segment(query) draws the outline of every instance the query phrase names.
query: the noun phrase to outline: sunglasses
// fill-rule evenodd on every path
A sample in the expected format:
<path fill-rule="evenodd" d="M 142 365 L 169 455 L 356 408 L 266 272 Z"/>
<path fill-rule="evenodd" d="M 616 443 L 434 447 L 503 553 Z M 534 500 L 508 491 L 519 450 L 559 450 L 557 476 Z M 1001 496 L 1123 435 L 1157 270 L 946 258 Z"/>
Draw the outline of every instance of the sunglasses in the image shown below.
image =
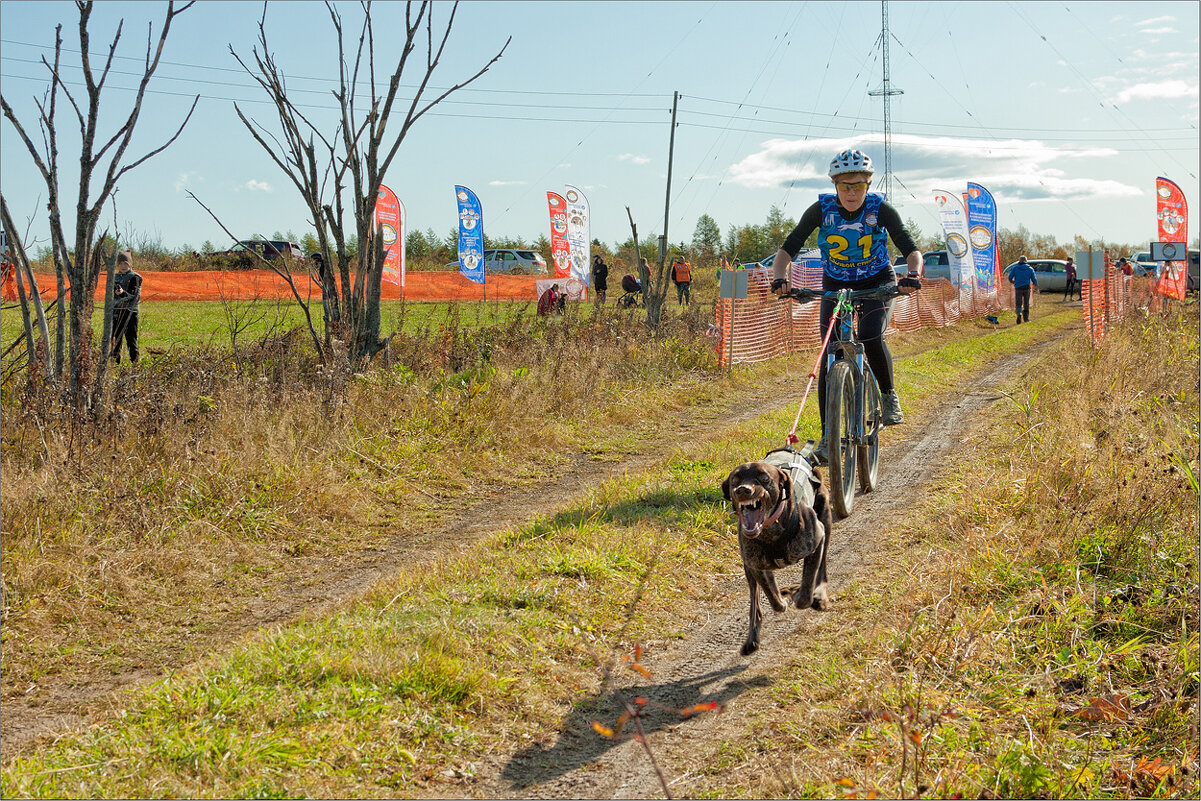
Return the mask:
<path fill-rule="evenodd" d="M 865 191 L 871 183 L 867 181 L 860 181 L 858 182 L 836 182 L 835 184 L 837 188 L 848 192 Z"/>

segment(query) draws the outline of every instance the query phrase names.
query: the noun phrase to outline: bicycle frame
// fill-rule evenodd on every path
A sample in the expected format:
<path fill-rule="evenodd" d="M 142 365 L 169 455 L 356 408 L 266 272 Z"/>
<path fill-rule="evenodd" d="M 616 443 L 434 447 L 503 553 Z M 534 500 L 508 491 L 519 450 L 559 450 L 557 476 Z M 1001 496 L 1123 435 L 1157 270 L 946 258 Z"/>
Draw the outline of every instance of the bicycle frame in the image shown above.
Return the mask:
<path fill-rule="evenodd" d="M 855 338 L 854 331 L 855 304 L 851 299 L 852 292 L 846 289 L 837 291 L 833 316 L 837 321 L 839 336 L 837 340 L 832 340 L 827 349 L 827 372 L 831 369 L 835 361 L 840 359 L 850 361 L 853 365 L 855 411 L 854 426 L 848 433 L 850 440 L 856 445 L 864 444 L 865 425 L 864 392 L 864 375 L 865 353 L 863 345 Z"/>
<path fill-rule="evenodd" d="M 870 379 L 864 346 L 855 337 L 856 300 L 870 299 L 890 300 L 901 293 L 895 284 L 866 290 L 843 289 L 830 292 L 795 290 L 788 295 L 801 302 L 829 297 L 834 303 L 829 327 L 824 342 L 828 380 L 834 383 L 828 389 L 826 414 L 824 435 L 828 448 L 832 504 L 841 518 L 847 516 L 853 508 L 856 473 L 863 492 L 872 492 L 877 480 L 880 393 L 874 377 Z M 810 378 L 810 387 L 821 360 L 820 355 Z M 789 435 L 790 441 L 794 436 L 796 423 Z M 840 334 L 834 339 L 835 327 Z M 869 383 L 872 397 L 869 404 Z"/>

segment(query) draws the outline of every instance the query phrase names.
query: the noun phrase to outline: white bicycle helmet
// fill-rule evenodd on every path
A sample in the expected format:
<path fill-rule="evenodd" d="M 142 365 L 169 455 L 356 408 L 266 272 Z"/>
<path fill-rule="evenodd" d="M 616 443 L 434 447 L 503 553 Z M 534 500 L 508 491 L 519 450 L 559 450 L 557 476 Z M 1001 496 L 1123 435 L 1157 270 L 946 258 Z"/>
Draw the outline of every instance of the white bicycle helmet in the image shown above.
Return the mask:
<path fill-rule="evenodd" d="M 832 178 L 842 174 L 853 173 L 862 173 L 873 174 L 874 171 L 871 158 L 859 150 L 844 150 L 834 157 L 830 164 L 828 176 Z"/>

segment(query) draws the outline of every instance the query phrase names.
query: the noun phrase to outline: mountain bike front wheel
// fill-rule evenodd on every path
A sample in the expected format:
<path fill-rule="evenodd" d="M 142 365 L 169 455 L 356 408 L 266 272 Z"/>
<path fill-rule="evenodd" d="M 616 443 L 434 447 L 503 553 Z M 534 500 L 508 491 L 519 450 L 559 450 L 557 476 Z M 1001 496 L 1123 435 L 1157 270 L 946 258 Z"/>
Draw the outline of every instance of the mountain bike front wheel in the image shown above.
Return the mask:
<path fill-rule="evenodd" d="M 863 436 L 858 447 L 858 474 L 860 490 L 864 493 L 872 492 L 877 485 L 879 462 L 879 434 L 883 424 L 883 419 L 881 395 L 878 384 L 870 367 L 865 365 L 863 375 Z"/>
<path fill-rule="evenodd" d="M 854 440 L 857 405 L 855 394 L 855 378 L 850 363 L 837 359 L 829 369 L 826 379 L 826 406 L 825 433 L 828 450 L 828 464 L 832 505 L 839 516 L 844 518 L 850 515 L 854 502 L 857 449 Z"/>

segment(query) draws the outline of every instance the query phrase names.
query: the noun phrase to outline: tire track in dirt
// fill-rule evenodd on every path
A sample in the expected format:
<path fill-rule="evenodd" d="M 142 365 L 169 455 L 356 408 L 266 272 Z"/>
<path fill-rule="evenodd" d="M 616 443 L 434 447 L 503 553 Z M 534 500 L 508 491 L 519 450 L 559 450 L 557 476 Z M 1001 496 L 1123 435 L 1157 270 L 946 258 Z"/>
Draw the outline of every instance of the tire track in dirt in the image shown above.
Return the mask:
<path fill-rule="evenodd" d="M 399 530 L 384 548 L 370 548 L 321 560 L 301 560 L 313 569 L 295 574 L 274 597 L 246 600 L 245 608 L 183 647 L 161 653 L 161 663 L 120 673 L 44 680 L 36 697 L 16 696 L 4 699 L 0 756 L 6 760 L 32 746 L 35 742 L 95 723 L 125 706 L 127 692 L 165 678 L 203 656 L 228 651 L 244 636 L 259 629 L 327 615 L 389 576 L 416 563 L 429 563 L 470 546 L 484 536 L 561 512 L 579 501 L 589 490 L 618 475 L 647 471 L 677 454 L 680 442 L 718 438 L 733 427 L 796 403 L 796 376 L 784 376 L 751 394 L 710 406 L 698 405 L 658 413 L 653 433 L 643 440 L 639 453 L 625 454 L 609 462 L 578 454 L 548 482 L 498 490 L 423 531 Z M 693 656 L 662 657 L 650 667 L 666 680 L 639 693 L 679 707 L 710 698 L 725 702 L 743 689 L 720 678 L 762 682 L 757 665 L 766 663 L 780 618 L 764 620 L 764 646 L 749 664 L 736 653 L 745 635 L 745 583 L 740 575 L 718 589 L 730 607 L 710 610 L 715 619 L 693 639 Z M 909 488 L 923 465 L 903 455 L 894 463 L 896 444 L 883 452 L 880 485 L 873 495 L 858 498 L 851 522 L 837 525 L 831 550 L 830 573 L 835 591 L 847 574 L 844 534 L 888 498 L 888 489 L 904 476 Z M 506 767 L 482 768 L 480 781 L 501 797 L 528 792 L 535 797 L 612 795 L 585 781 L 576 793 L 560 767 L 552 766 L 549 776 L 563 788 L 541 790 L 544 774 L 538 766 L 526 767 L 520 755 Z M 566 726 L 559 739 L 565 749 L 577 739 L 581 746 L 569 760 L 582 772 L 621 776 L 645 764 L 645 754 L 624 757 L 629 766 L 594 767 L 588 755 L 599 739 L 585 720 L 583 733 Z M 694 670 L 696 661 L 706 664 L 712 677 Z M 1004 359 L 1027 361 L 1032 353 Z M 648 794 L 661 793 L 656 780 Z M 674 724 L 675 718 L 664 718 L 658 725 Z M 626 793 L 619 782 L 612 791 Z"/>
<path fill-rule="evenodd" d="M 628 697 L 642 696 L 669 707 L 682 708 L 709 700 L 727 704 L 746 692 L 769 686 L 774 676 L 795 657 L 795 648 L 824 626 L 824 618 L 838 614 L 838 592 L 864 573 L 871 560 L 874 532 L 902 520 L 913 497 L 940 475 L 945 460 L 969 432 L 981 426 L 980 413 L 1002 397 L 997 390 L 1021 374 L 1053 340 L 1044 340 L 1025 352 L 1003 357 L 971 382 L 972 389 L 954 402 L 945 402 L 915 428 L 910 421 L 906 439 L 898 442 L 891 428 L 882 446 L 880 478 L 873 494 L 857 495 L 851 517 L 835 523 L 828 566 L 834 603 L 825 613 L 790 611 L 781 615 L 766 614 L 760 651 L 748 658 L 738 654 L 747 628 L 747 586 L 741 574 L 718 584 L 708 610 L 710 621 L 685 642 L 644 660 L 656 682 L 622 687 Z M 575 798 L 662 798 L 662 788 L 643 746 L 630 738 L 615 742 L 599 737 L 591 728 L 591 720 L 614 721 L 621 711 L 606 697 L 595 707 L 570 716 L 561 728 L 558 741 L 549 747 L 531 746 L 497 767 L 497 776 L 480 775 L 472 794 L 478 797 Z M 669 754 L 675 763 L 695 764 L 715 740 L 737 737 L 748 723 L 735 702 L 723 713 L 714 713 L 683 721 L 674 713 L 652 713 L 643 721 L 658 760 Z"/>
<path fill-rule="evenodd" d="M 125 692 L 156 682 L 206 654 L 219 653 L 236 646 L 241 637 L 260 628 L 291 623 L 305 617 L 326 616 L 388 576 L 416 564 L 431 563 L 470 546 L 488 534 L 532 522 L 536 517 L 553 515 L 577 503 L 588 490 L 618 475 L 645 471 L 671 457 L 680 441 L 689 441 L 702 426 L 707 437 L 790 404 L 796 380 L 785 376 L 750 399 L 745 396 L 714 406 L 692 406 L 658 412 L 656 428 L 640 441 L 640 452 L 601 462 L 583 453 L 573 455 L 567 465 L 556 470 L 554 481 L 497 490 L 445 517 L 442 523 L 418 530 L 398 529 L 383 548 L 370 548 L 323 558 L 302 557 L 284 587 L 272 597 L 239 599 L 245 607 L 188 644 L 159 652 L 159 664 L 113 674 L 95 673 L 86 677 L 44 677 L 33 693 L 5 698 L 2 705 L 3 729 L 0 738 L 0 754 L 5 760 L 31 746 L 36 740 L 83 727 L 123 707 Z"/>

